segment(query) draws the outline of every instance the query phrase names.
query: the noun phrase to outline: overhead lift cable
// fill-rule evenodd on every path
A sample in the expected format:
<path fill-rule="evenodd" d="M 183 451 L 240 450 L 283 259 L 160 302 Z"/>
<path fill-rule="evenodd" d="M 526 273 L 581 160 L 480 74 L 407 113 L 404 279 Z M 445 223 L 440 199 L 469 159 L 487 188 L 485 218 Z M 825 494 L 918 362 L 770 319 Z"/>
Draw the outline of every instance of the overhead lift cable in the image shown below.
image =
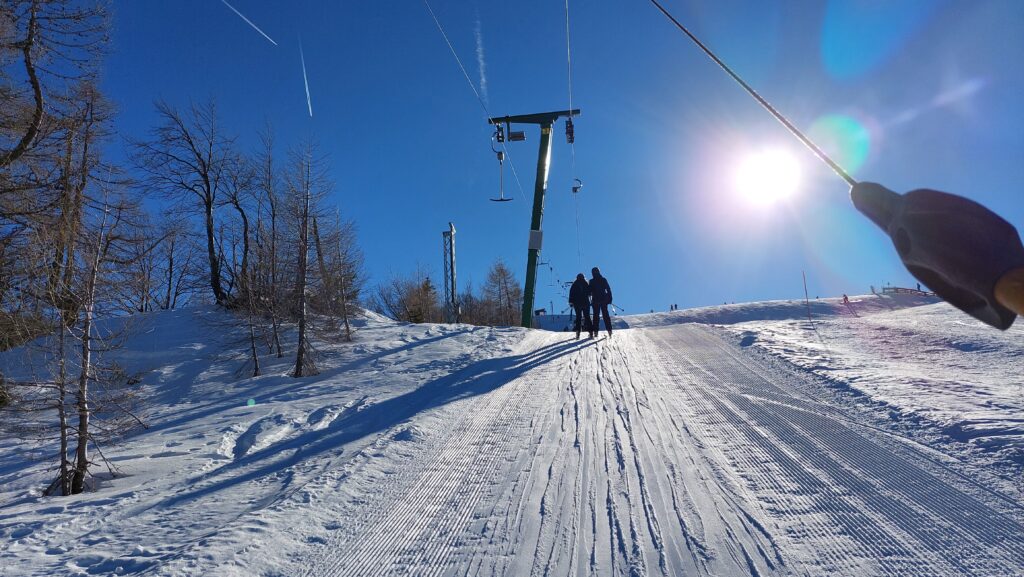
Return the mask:
<path fill-rule="evenodd" d="M 485 102 L 470 77 L 467 71 L 448 37 L 435 13 L 427 0 L 423 0 L 426 7 L 459 67 L 482 109 L 487 119 L 492 117 Z M 521 195 L 524 195 L 522 186 L 512 158 L 507 149 L 503 140 L 500 142 L 505 159 L 506 157 Z"/>
<path fill-rule="evenodd" d="M 677 20 L 656 0 L 651 0 L 655 6 L 713 60 L 717 64 L 748 92 L 757 101 L 795 136 L 851 186 L 857 185 L 857 181 L 850 176 L 840 165 L 833 160 L 798 129 L 784 116 L 751 87 L 692 33 Z"/>
<path fill-rule="evenodd" d="M 759 103 L 851 187 L 850 194 L 854 206 L 888 235 L 908 272 L 949 303 L 977 319 L 1001 330 L 1009 329 L 1018 315 L 1024 315 L 1024 245 L 1015 227 L 998 215 L 975 201 L 954 194 L 928 189 L 916 189 L 904 194 L 896 193 L 877 183 L 859 182 L 827 155 L 721 60 L 689 30 L 677 20 L 656 0 L 650 0 L 660 11 Z"/>
<path fill-rule="evenodd" d="M 573 185 L 572 189 L 575 215 L 578 267 L 583 268 L 580 218 L 579 198 L 578 194 L 582 187 L 582 182 L 577 176 L 574 140 L 574 127 L 571 115 L 566 121 L 566 135 L 571 151 L 571 174 L 573 178 Z M 566 43 L 567 63 L 568 95 L 569 110 L 573 110 L 572 71 L 572 57 L 570 31 L 570 19 L 569 0 L 565 0 Z"/>

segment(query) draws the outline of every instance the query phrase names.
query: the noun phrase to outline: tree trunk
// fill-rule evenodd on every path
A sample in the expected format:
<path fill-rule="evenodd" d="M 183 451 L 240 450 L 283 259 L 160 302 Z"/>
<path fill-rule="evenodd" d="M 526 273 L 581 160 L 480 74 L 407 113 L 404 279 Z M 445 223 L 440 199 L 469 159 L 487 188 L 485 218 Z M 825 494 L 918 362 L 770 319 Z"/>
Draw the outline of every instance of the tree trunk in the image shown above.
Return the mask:
<path fill-rule="evenodd" d="M 88 378 L 91 367 L 91 347 L 90 338 L 92 315 L 92 303 L 86 306 L 83 330 L 81 353 L 82 357 L 82 365 L 79 379 L 77 397 L 77 409 L 79 417 L 77 431 L 77 444 L 74 470 L 71 483 L 71 494 L 77 494 L 84 490 L 85 477 L 88 469 L 88 455 L 87 450 L 89 434 Z"/>
<path fill-rule="evenodd" d="M 271 311 L 272 333 L 274 347 L 276 348 L 276 358 L 283 358 L 283 351 L 280 340 L 280 332 L 279 327 L 280 323 L 277 315 L 276 304 L 276 297 L 271 297 Z"/>
<path fill-rule="evenodd" d="M 168 262 L 167 266 L 168 270 L 167 275 L 167 288 L 163 306 L 163 310 L 171 310 L 172 294 L 174 283 L 174 252 L 176 239 L 173 234 L 166 240 L 170 243 L 168 249 Z"/>
<path fill-rule="evenodd" d="M 340 293 L 342 314 L 345 330 L 345 338 L 347 342 L 351 342 L 352 338 L 349 320 L 348 301 L 346 277 L 348 272 L 344 257 L 342 255 L 341 272 L 339 276 L 340 285 Z"/>
<path fill-rule="evenodd" d="M 213 213 L 213 202 L 208 200 L 205 204 L 205 223 L 207 242 L 208 256 L 210 268 L 210 282 L 217 304 L 222 305 L 226 302 L 226 296 L 221 284 L 220 263 L 216 248 L 214 220 Z"/>
<path fill-rule="evenodd" d="M 328 313 L 333 315 L 335 311 L 333 305 L 334 298 L 332 284 L 325 263 L 318 227 L 318 222 L 315 216 L 312 219 L 312 228 L 321 279 L 323 283 L 323 292 L 326 296 Z"/>
<path fill-rule="evenodd" d="M 84 299 L 84 313 L 81 342 L 81 370 L 79 378 L 77 397 L 78 425 L 75 465 L 71 485 L 71 494 L 77 494 L 83 492 L 88 466 L 89 418 L 90 412 L 88 401 L 89 380 L 91 371 L 91 335 L 97 278 L 104 251 L 104 231 L 101 225 L 94 261 L 89 272 Z"/>
<path fill-rule="evenodd" d="M 242 237 L 243 245 L 242 258 L 240 268 L 240 274 L 239 291 L 243 298 L 247 298 L 249 289 L 248 264 L 248 257 L 250 248 L 249 243 L 249 223 L 247 215 L 236 196 L 231 202 L 232 205 L 239 214 L 242 222 Z"/>
<path fill-rule="evenodd" d="M 305 376 L 304 372 L 306 341 L 306 275 L 308 252 L 309 213 L 310 195 L 308 176 L 304 183 L 304 199 L 302 216 L 300 226 L 300 232 L 298 262 L 298 270 L 296 288 L 299 301 L 298 343 L 294 376 L 299 377 Z M 307 163 L 307 172 L 309 168 Z"/>
<path fill-rule="evenodd" d="M 248 314 L 248 319 L 251 353 L 254 366 L 252 377 L 260 376 L 260 367 L 258 353 L 256 343 L 256 336 L 255 327 L 253 319 L 253 304 L 251 298 L 249 299 Z"/>
<path fill-rule="evenodd" d="M 69 444 L 69 428 L 65 403 L 67 383 L 66 374 L 66 326 L 63 321 L 60 327 L 59 350 L 59 368 L 57 385 L 58 389 L 58 400 L 57 405 L 60 429 L 60 475 L 59 484 L 62 497 L 71 494 L 68 454 Z"/>
<path fill-rule="evenodd" d="M 276 221 L 276 200 L 274 199 L 271 191 L 268 196 L 271 207 L 271 227 L 270 250 L 270 277 L 269 306 L 271 317 L 273 343 L 276 350 L 276 354 L 277 358 L 283 358 L 283 352 L 280 340 L 280 336 L 278 312 L 278 290 L 277 259 L 276 242 L 277 238 Z"/>
<path fill-rule="evenodd" d="M 283 358 L 283 352 L 280 339 L 278 311 L 278 295 L 279 291 L 277 267 L 277 230 L 278 200 L 274 191 L 272 147 L 270 143 L 268 130 L 268 139 L 264 141 L 267 147 L 266 165 L 264 171 L 264 184 L 270 212 L 270 247 L 269 252 L 270 276 L 269 299 L 268 306 L 271 317 L 271 325 L 273 346 L 276 350 L 276 358 Z"/>

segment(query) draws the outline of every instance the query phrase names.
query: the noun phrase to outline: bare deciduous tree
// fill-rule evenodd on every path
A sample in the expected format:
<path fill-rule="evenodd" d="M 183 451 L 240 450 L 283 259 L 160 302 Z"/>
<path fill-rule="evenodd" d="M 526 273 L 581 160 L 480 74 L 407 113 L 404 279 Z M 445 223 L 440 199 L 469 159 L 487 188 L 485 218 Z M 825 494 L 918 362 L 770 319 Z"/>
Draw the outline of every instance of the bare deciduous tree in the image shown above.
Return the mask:
<path fill-rule="evenodd" d="M 257 222 L 255 240 L 257 248 L 253 288 L 253 303 L 261 313 L 269 316 L 271 333 L 270 344 L 278 358 L 283 356 L 280 334 L 282 291 L 279 273 L 279 245 L 281 222 L 280 180 L 274 161 L 274 140 L 269 125 L 260 135 L 262 149 L 257 157 Z"/>
<path fill-rule="evenodd" d="M 309 241 L 311 229 L 311 222 L 316 216 L 324 197 L 330 190 L 331 185 L 326 175 L 326 161 L 318 156 L 315 144 L 306 142 L 292 152 L 291 164 L 286 183 L 297 235 L 295 290 L 295 312 L 298 323 L 298 338 L 294 376 L 299 377 L 317 373 L 311 353 L 311 345 L 306 331 L 310 320 L 307 308 L 308 262 L 310 248 Z"/>
<path fill-rule="evenodd" d="M 189 298 L 201 288 L 202 281 L 197 263 L 199 250 L 188 229 L 180 223 L 168 219 L 161 228 L 160 234 L 162 241 L 153 252 L 157 263 L 157 268 L 161 282 L 159 296 L 160 309 L 170 310 L 188 302 Z"/>
<path fill-rule="evenodd" d="M 237 232 L 238 239 L 241 244 L 239 257 L 231 260 L 231 277 L 237 279 L 238 293 L 237 298 L 242 302 L 242 306 L 248 306 L 250 285 L 250 242 L 251 236 L 250 213 L 254 210 L 251 206 L 256 200 L 257 173 L 249 160 L 236 154 L 225 163 L 224 189 L 225 187 L 224 203 L 236 211 L 240 228 Z"/>
<path fill-rule="evenodd" d="M 134 150 L 133 159 L 138 169 L 145 175 L 147 184 L 179 203 L 182 208 L 201 212 L 206 238 L 207 259 L 209 266 L 209 282 L 215 301 L 219 304 L 226 304 L 229 296 L 222 283 L 222 251 L 218 250 L 215 209 L 219 206 L 231 165 L 237 157 L 233 150 L 233 139 L 224 135 L 219 126 L 215 107 L 212 103 L 190 106 L 187 117 L 165 102 L 156 102 L 156 110 L 162 122 L 152 132 L 150 139 L 133 141 Z"/>

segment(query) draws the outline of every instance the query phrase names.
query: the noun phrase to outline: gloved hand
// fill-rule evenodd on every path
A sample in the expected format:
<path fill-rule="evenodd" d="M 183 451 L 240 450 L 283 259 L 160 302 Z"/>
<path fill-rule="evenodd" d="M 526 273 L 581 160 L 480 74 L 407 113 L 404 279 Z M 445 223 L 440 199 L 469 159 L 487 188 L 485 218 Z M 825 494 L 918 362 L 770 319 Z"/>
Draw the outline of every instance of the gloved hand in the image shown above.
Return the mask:
<path fill-rule="evenodd" d="M 910 273 L 946 301 L 981 321 L 1003 330 L 1011 326 L 1018 314 L 996 296 L 996 287 L 1002 278 L 1024 267 L 1024 246 L 1015 228 L 1008 222 L 978 203 L 956 195 L 927 189 L 914 190 L 902 195 L 874 183 L 861 182 L 851 188 L 851 198 L 858 210 L 867 216 L 890 236 L 900 257 Z"/>

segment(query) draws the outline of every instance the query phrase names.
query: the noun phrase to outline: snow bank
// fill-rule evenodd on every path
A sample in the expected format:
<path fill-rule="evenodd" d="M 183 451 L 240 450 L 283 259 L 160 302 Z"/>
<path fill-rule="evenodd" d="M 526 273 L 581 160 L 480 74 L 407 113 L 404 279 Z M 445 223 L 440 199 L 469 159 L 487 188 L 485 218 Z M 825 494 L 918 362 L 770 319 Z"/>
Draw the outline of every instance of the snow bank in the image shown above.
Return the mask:
<path fill-rule="evenodd" d="M 632 328 L 647 328 L 686 323 L 719 324 L 725 325 L 760 320 L 807 319 L 809 305 L 803 300 L 777 300 L 751 303 L 727 304 L 674 311 L 612 316 L 613 327 L 617 329 Z M 866 315 L 924 305 L 939 302 L 938 297 L 910 294 L 850 296 L 850 304 L 844 304 L 841 298 L 812 299 L 809 304 L 812 318 Z M 572 330 L 572 315 L 542 315 L 535 318 L 535 328 L 552 331 L 563 332 Z"/>
<path fill-rule="evenodd" d="M 631 328 L 642 328 L 684 323 L 720 324 L 727 325 L 753 321 L 808 319 L 808 303 L 803 300 L 777 300 L 751 303 L 727 304 L 667 312 L 627 316 L 625 320 Z M 850 305 L 843 304 L 842 298 L 824 298 L 809 301 L 811 318 L 834 317 L 853 317 L 914 307 L 939 302 L 936 297 L 910 294 L 891 295 L 858 295 L 849 297 Z"/>
<path fill-rule="evenodd" d="M 968 452 L 1001 468 L 1009 475 L 1018 475 L 1024 463 L 1024 322 L 1003 333 L 983 324 L 944 303 L 886 311 L 874 305 L 872 313 L 865 313 L 870 297 L 858 308 L 860 315 L 816 315 L 813 325 L 804 318 L 750 320 L 727 326 L 740 346 L 755 348 L 794 365 L 830 383 L 837 391 L 867 398 L 880 413 L 888 412 L 898 426 L 931 430 L 939 442 L 958 443 Z"/>

